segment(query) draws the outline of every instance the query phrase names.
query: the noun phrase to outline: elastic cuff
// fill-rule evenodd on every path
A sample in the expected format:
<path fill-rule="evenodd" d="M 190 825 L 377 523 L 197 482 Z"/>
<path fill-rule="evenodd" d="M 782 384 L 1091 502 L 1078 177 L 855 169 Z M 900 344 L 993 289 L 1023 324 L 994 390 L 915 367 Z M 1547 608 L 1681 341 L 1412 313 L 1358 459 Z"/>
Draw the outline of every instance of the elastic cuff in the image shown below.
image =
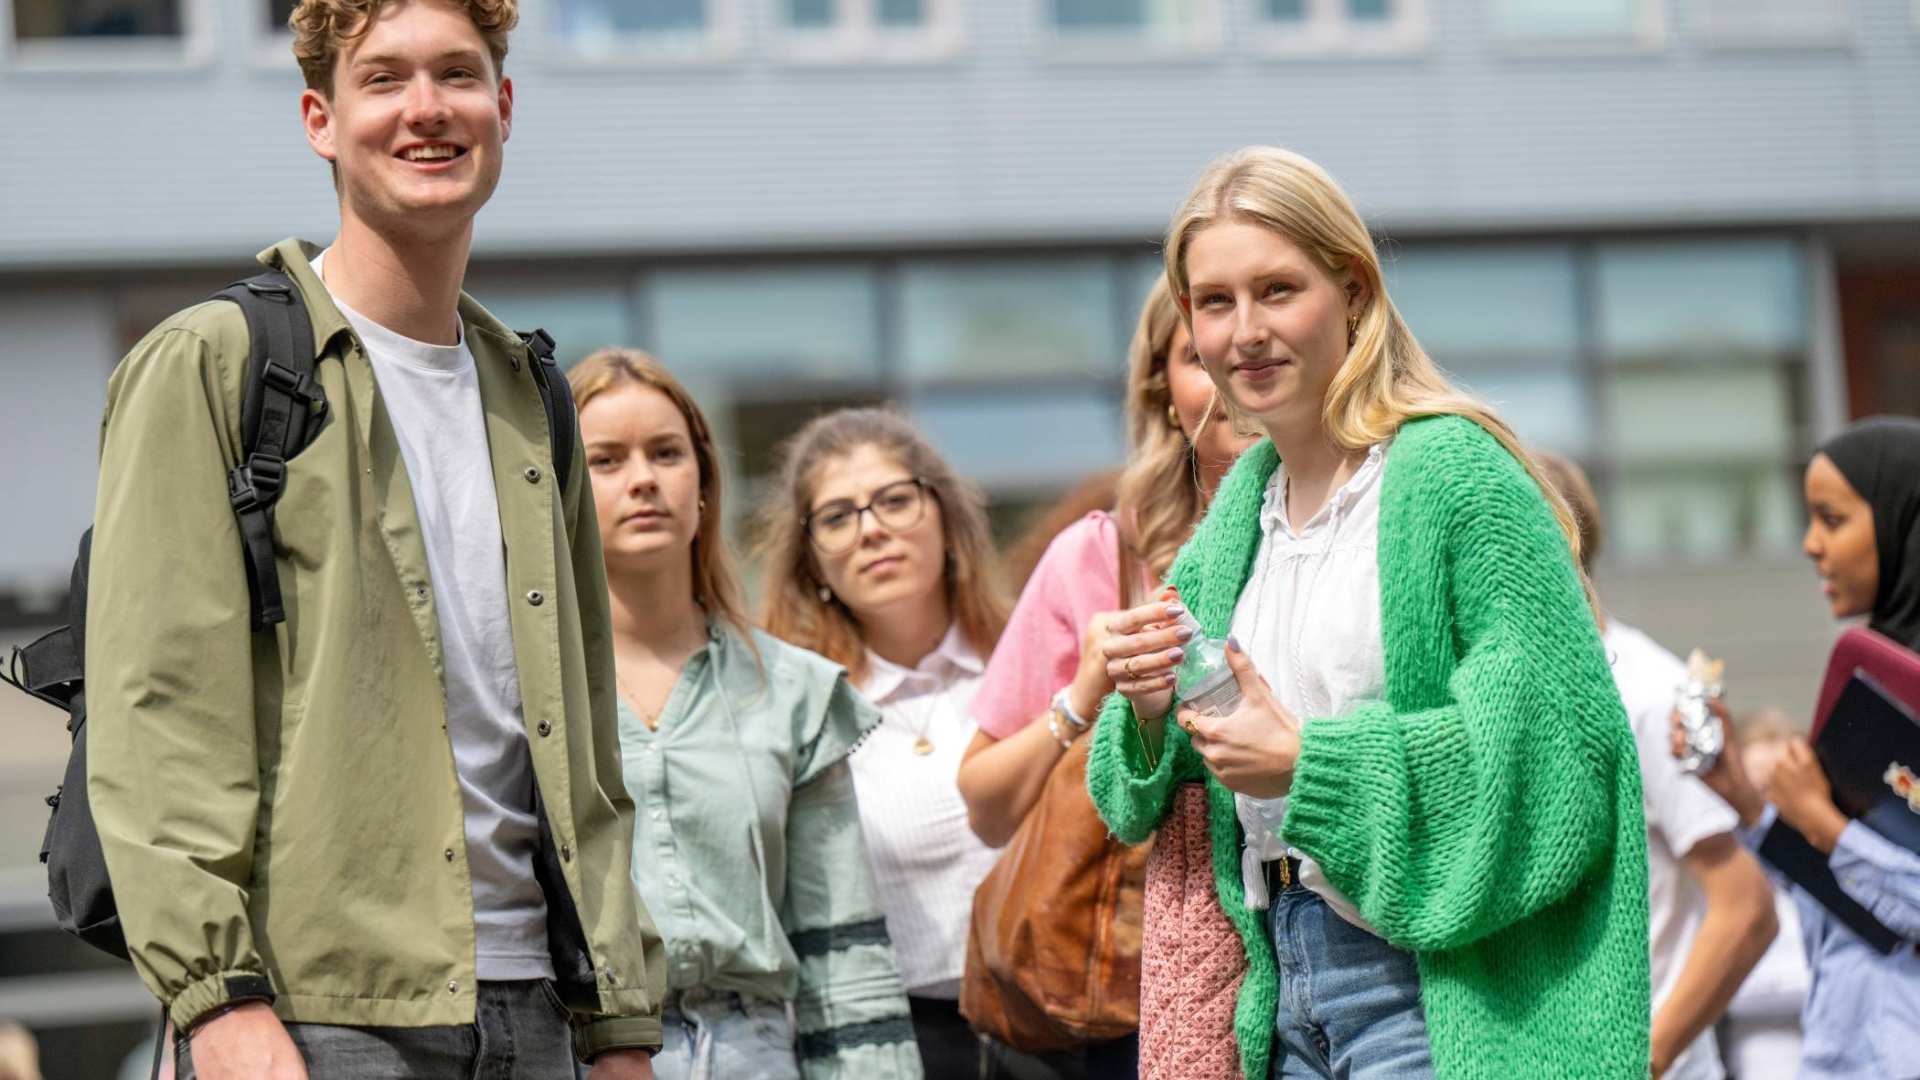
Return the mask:
<path fill-rule="evenodd" d="M 1394 711 L 1384 703 L 1365 703 L 1342 715 L 1313 719 L 1302 726 L 1300 751 L 1281 829 L 1287 843 L 1314 857 L 1337 883 L 1346 877 L 1338 872 L 1345 867 L 1331 857 L 1339 848 L 1332 838 L 1354 836 L 1354 818 L 1370 814 L 1373 804 L 1383 798 L 1404 798 L 1404 769 L 1393 764 L 1403 752 L 1390 728 Z"/>
<path fill-rule="evenodd" d="M 573 1033 L 575 1052 L 581 1061 L 590 1061 L 599 1054 L 615 1049 L 640 1049 L 652 1054 L 661 1048 L 663 1029 L 658 1015 L 649 1017 L 603 1017 L 576 1026 Z"/>
<path fill-rule="evenodd" d="M 230 1005 L 253 1001 L 271 1004 L 276 998 L 271 982 L 265 974 L 256 971 L 230 970 L 215 973 L 188 984 L 168 1003 L 168 1013 L 176 1031 L 186 1034 L 206 1013 Z"/>
<path fill-rule="evenodd" d="M 1174 779 L 1178 740 L 1186 736 L 1168 728 L 1158 763 L 1151 770 L 1146 763 L 1133 710 L 1124 698 L 1116 694 L 1108 700 L 1097 722 L 1087 768 L 1088 789 L 1097 810 L 1114 835 L 1128 845 L 1143 842 L 1159 826 L 1159 818 Z"/>

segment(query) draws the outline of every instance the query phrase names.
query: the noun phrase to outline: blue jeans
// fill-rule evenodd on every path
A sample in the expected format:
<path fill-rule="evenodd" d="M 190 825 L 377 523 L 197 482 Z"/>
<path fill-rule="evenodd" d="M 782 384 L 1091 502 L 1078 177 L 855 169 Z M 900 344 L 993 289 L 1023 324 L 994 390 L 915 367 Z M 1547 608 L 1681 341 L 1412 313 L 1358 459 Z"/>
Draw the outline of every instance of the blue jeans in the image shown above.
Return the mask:
<path fill-rule="evenodd" d="M 1275 895 L 1267 917 L 1279 967 L 1281 990 L 1276 1012 L 1277 1045 L 1270 1076 L 1275 1080 L 1429 1080 L 1433 1076 L 1429 1040 L 1420 1001 L 1418 971 L 1413 956 L 1341 918 L 1320 896 L 1296 883 Z"/>
<path fill-rule="evenodd" d="M 287 1032 L 304 1060 L 311 1080 L 369 1080 L 396 1077 L 424 1080 L 567 1080 L 574 1072 L 572 1041 L 566 1010 L 546 980 L 479 982 L 475 1024 L 408 1028 L 286 1023 Z M 187 1038 L 177 1042 L 176 1078 L 186 1080 L 195 1078 Z"/>
<path fill-rule="evenodd" d="M 743 997 L 732 992 L 693 991 L 673 995 L 663 1008 L 663 1047 L 652 1063 L 656 1080 L 800 1080 L 795 1035 L 785 1004 Z"/>

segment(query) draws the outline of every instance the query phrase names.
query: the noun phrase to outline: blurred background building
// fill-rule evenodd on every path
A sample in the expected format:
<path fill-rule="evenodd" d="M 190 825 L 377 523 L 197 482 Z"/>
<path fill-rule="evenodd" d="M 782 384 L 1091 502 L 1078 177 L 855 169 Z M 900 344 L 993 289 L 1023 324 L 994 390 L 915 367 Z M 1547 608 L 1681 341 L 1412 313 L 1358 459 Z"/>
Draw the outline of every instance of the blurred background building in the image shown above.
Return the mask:
<path fill-rule="evenodd" d="M 1579 459 L 1594 475 L 1611 533 L 1599 582 L 1611 608 L 1680 651 L 1698 643 L 1727 658 L 1734 703 L 1808 710 L 1832 628 L 1799 548 L 1798 472 L 1815 442 L 1857 414 L 1920 411 L 1920 0 L 526 0 L 506 68 L 518 91 L 504 183 L 480 220 L 469 289 L 510 323 L 553 331 L 569 360 L 603 343 L 636 343 L 659 354 L 696 389 L 734 455 L 743 511 L 777 441 L 815 410 L 844 402 L 898 401 L 989 494 L 1004 536 L 1068 484 L 1121 458 L 1120 380 L 1131 321 L 1160 264 L 1154 240 L 1206 160 L 1247 142 L 1278 142 L 1312 155 L 1343 181 L 1384 243 L 1393 296 L 1428 349 L 1535 441 Z M 0 0 L 0 453 L 0 638 L 56 620 L 73 543 L 89 517 L 104 378 L 126 347 L 170 312 L 247 271 L 251 253 L 293 232 L 324 243 L 335 217 L 327 170 L 303 143 L 283 0 Z M 44 935 L 38 800 L 56 784 L 66 736 L 48 714 L 1 694 L 0 839 L 0 932 L 9 932 L 0 1006 L 59 1046 L 48 1075 L 101 1075 L 92 1061 L 125 1049 L 137 1022 L 94 1038 L 82 1024 L 142 1019 L 151 1003 L 118 973 L 49 975 L 79 961 Z"/>

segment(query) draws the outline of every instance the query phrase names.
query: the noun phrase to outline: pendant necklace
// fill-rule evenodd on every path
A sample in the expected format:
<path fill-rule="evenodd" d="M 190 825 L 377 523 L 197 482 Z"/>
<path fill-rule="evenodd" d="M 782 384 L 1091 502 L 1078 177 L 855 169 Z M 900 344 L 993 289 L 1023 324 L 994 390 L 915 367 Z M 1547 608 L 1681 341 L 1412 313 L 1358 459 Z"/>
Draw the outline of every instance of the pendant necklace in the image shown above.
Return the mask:
<path fill-rule="evenodd" d="M 917 755 L 925 757 L 933 753 L 934 745 L 927 733 L 932 719 L 930 715 L 920 726 L 916 728 L 909 724 L 908 729 L 916 736 L 911 748 Z"/>

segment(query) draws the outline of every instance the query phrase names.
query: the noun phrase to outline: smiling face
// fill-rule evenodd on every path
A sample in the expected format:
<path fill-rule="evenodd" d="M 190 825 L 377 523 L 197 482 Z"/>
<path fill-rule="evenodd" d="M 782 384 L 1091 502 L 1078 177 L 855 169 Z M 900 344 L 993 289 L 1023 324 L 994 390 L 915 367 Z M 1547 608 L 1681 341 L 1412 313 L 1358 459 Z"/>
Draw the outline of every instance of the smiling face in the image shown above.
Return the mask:
<path fill-rule="evenodd" d="M 699 531 L 701 487 L 700 470 L 686 418 L 663 392 L 628 381 L 596 395 L 580 410 L 579 421 L 605 558 L 610 570 L 652 570 L 672 560 L 687 565 L 692 544 Z"/>
<path fill-rule="evenodd" d="M 1879 562 L 1872 509 L 1826 454 L 1816 454 L 1808 465 L 1804 481 L 1809 520 L 1803 540 L 1803 552 L 1813 560 L 1834 617 L 1841 618 L 1871 613 L 1879 588 Z"/>
<path fill-rule="evenodd" d="M 939 499 L 929 491 L 921 491 L 922 509 L 916 521 L 902 527 L 890 527 L 874 509 L 859 514 L 857 541 L 843 550 L 829 551 L 809 540 L 811 554 L 821 580 L 861 624 L 870 624 L 906 606 L 942 602 L 946 554 L 944 519 Z M 815 514 L 835 503 L 847 502 L 857 507 L 871 503 L 882 490 L 914 478 L 904 465 L 870 443 L 841 456 L 825 459 L 816 468 L 807 510 Z"/>
<path fill-rule="evenodd" d="M 1277 231 L 1237 219 L 1225 219 L 1194 233 L 1185 256 L 1194 347 L 1215 384 L 1232 403 L 1271 432 L 1319 427 L 1321 407 L 1332 379 L 1348 353 L 1348 315 L 1358 313 L 1367 298 L 1364 287 L 1337 278 L 1309 254 Z"/>
<path fill-rule="evenodd" d="M 302 114 L 311 147 L 336 165 L 342 210 L 383 232 L 442 232 L 465 228 L 496 188 L 512 113 L 512 84 L 500 77 L 481 32 L 464 8 L 442 0 L 399 0 L 378 9 L 365 33 L 345 46 L 338 58 L 330 95 L 309 89 L 302 96 Z"/>

